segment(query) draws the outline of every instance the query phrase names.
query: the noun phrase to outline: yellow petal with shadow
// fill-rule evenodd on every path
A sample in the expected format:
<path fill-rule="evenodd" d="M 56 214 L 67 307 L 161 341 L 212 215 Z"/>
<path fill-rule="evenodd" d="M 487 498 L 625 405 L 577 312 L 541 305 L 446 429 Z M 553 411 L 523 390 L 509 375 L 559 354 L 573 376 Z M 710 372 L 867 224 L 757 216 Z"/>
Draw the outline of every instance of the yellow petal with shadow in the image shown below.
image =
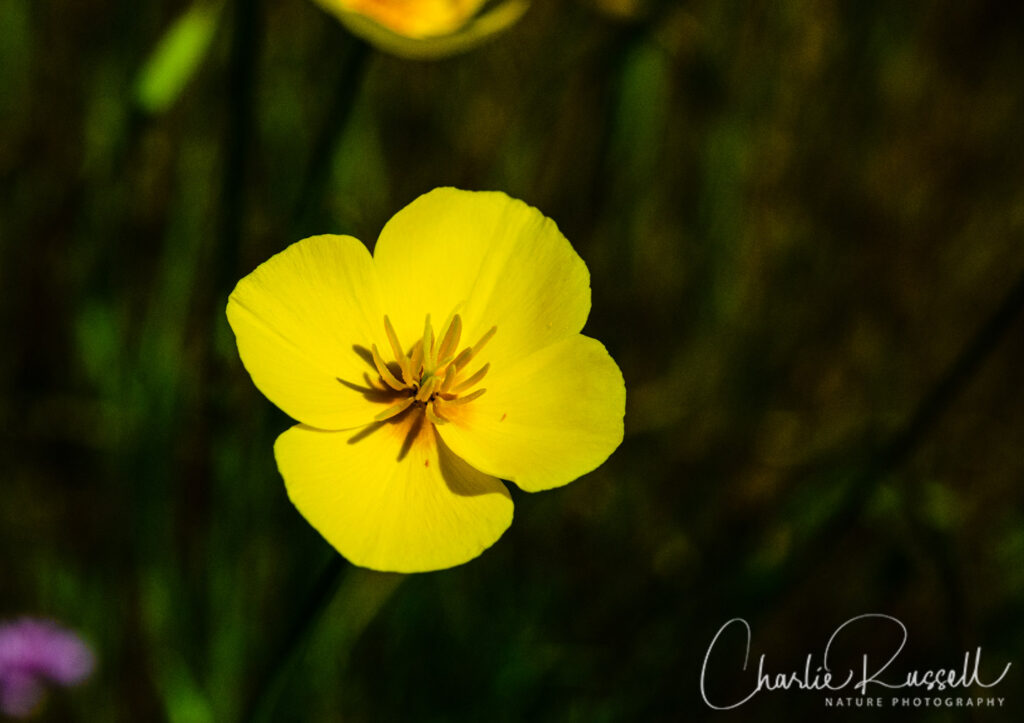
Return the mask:
<path fill-rule="evenodd" d="M 368 347 L 373 343 L 386 346 L 380 291 L 371 256 L 361 241 L 347 236 L 316 236 L 296 242 L 264 263 L 240 281 L 228 299 L 227 316 L 237 342 L 241 360 L 259 390 L 288 415 L 305 424 L 324 429 L 346 429 L 369 424 L 380 411 L 396 403 L 392 394 L 374 389 L 370 380 L 379 379 Z"/>
<path fill-rule="evenodd" d="M 473 192 L 441 187 L 423 195 L 397 213 L 383 228 L 373 255 L 384 297 L 389 300 L 388 314 L 404 344 L 421 337 L 425 313 L 442 320 L 457 312 L 462 318 L 462 338 L 473 344 L 495 326 L 497 331 L 472 366 L 478 368 L 489 360 L 506 365 L 582 330 L 591 306 L 589 276 L 586 266 L 553 221 L 534 208 L 501 192 Z"/>
<path fill-rule="evenodd" d="M 618 446 L 623 438 L 626 389 L 620 370 L 601 343 L 584 335 L 576 335 L 546 347 L 511 366 L 494 365 L 489 375 L 486 393 L 466 405 L 440 407 L 441 414 L 451 422 L 436 429 L 452 451 L 480 471 L 516 483 L 521 489 L 531 492 L 561 486 L 598 467 Z"/>
<path fill-rule="evenodd" d="M 502 481 L 479 472 L 453 454 L 435 434 L 433 426 L 423 421 L 422 409 L 417 407 L 394 419 L 377 423 L 357 432 L 326 432 L 299 425 L 281 434 L 275 445 L 275 455 L 290 498 L 298 510 L 342 555 L 356 565 L 382 571 L 419 572 L 450 568 L 476 557 L 499 538 L 512 522 L 514 504 Z"/>

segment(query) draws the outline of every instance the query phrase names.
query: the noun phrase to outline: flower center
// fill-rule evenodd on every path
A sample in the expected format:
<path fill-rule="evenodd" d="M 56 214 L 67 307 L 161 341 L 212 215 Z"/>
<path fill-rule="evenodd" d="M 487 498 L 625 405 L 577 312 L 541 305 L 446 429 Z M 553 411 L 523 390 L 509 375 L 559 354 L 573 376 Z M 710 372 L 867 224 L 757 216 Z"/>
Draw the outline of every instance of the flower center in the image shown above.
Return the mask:
<path fill-rule="evenodd" d="M 387 364 L 375 344 L 371 349 L 374 364 L 384 385 L 404 396 L 399 402 L 376 415 L 375 421 L 383 421 L 396 416 L 415 404 L 424 408 L 426 417 L 434 424 L 439 425 L 449 421 L 445 416 L 445 409 L 473 401 L 485 393 L 486 388 L 472 389 L 483 379 L 490 367 L 489 362 L 470 375 L 464 374 L 475 357 L 498 330 L 492 326 L 475 345 L 465 347 L 461 352 L 456 353 L 462 332 L 462 320 L 458 314 L 452 315 L 439 336 L 435 336 L 428 313 L 422 338 L 406 353 L 388 317 L 384 315 L 384 326 L 395 360 L 392 365 Z"/>

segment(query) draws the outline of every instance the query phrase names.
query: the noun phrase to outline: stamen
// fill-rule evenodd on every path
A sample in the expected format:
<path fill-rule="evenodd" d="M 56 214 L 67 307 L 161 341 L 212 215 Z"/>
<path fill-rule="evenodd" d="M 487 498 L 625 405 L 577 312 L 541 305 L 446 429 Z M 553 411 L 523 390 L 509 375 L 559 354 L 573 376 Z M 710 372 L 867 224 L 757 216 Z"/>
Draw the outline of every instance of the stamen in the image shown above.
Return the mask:
<path fill-rule="evenodd" d="M 497 330 L 497 326 L 492 326 L 477 343 L 473 348 L 473 353 L 475 354 L 479 352 L 489 341 L 495 334 Z"/>
<path fill-rule="evenodd" d="M 464 369 L 468 364 L 487 343 L 493 337 L 497 330 L 497 326 L 492 326 L 477 343 L 472 347 L 468 347 L 460 353 L 454 362 L 458 367 Z"/>
<path fill-rule="evenodd" d="M 374 364 L 384 382 L 393 389 L 397 391 L 401 391 L 407 388 L 406 385 L 399 381 L 390 371 L 381 357 L 374 343 L 371 348 Z"/>
<path fill-rule="evenodd" d="M 427 313 L 422 341 L 423 352 L 422 354 L 424 366 L 427 373 L 431 373 L 435 370 L 436 360 L 434 356 L 434 335 L 430 320 L 430 315 Z"/>
<path fill-rule="evenodd" d="M 398 338 L 393 326 L 390 321 L 388 316 L 384 315 L 384 323 L 387 336 L 396 360 L 401 368 L 403 379 L 406 385 L 411 385 L 416 381 L 413 377 L 409 365 L 409 361 Z"/>
<path fill-rule="evenodd" d="M 398 415 L 410 407 L 415 400 L 413 396 L 408 396 L 400 402 L 385 410 L 378 414 L 374 417 L 375 421 L 383 421 Z"/>
<path fill-rule="evenodd" d="M 487 389 L 478 389 L 460 398 L 459 394 L 479 383 L 489 371 L 490 364 L 486 363 L 467 379 L 457 383 L 457 378 L 496 333 L 497 327 L 491 327 L 475 345 L 466 347 L 460 354 L 455 354 L 461 339 L 463 323 L 460 315 L 453 312 L 447 321 L 440 336 L 435 337 L 429 313 L 425 319 L 423 336 L 405 352 L 388 315 L 383 316 L 387 338 L 400 370 L 400 377 L 393 372 L 381 355 L 376 345 L 371 345 L 371 355 L 383 388 L 367 374 L 363 374 L 368 387 L 384 392 L 390 390 L 406 393 L 400 401 L 377 414 L 374 419 L 379 422 L 398 416 L 415 404 L 423 405 L 425 417 L 433 424 L 438 425 L 449 423 L 442 411 L 446 405 L 462 405 L 478 399 Z"/>
<path fill-rule="evenodd" d="M 426 402 L 434 391 L 439 381 L 437 377 L 431 376 L 423 385 L 415 396 L 415 400 L 421 402 Z"/>
<path fill-rule="evenodd" d="M 449 388 L 454 381 L 458 373 L 458 368 L 455 364 L 451 364 L 447 368 L 445 376 L 442 384 L 440 390 L 441 393 L 447 392 Z"/>
<path fill-rule="evenodd" d="M 445 424 L 449 421 L 440 416 L 435 409 L 435 404 L 432 402 L 427 404 L 425 410 L 427 418 L 435 425 L 440 425 Z"/>
<path fill-rule="evenodd" d="M 470 394 L 463 396 L 457 398 L 449 401 L 448 400 L 444 401 L 446 405 L 461 405 L 472 401 L 480 397 L 487 391 L 486 388 L 482 388 L 475 391 Z"/>
<path fill-rule="evenodd" d="M 472 376 L 456 385 L 452 391 L 456 393 L 469 388 L 473 386 L 481 380 L 485 376 L 489 369 L 489 363 L 487 363 L 476 372 Z"/>
<path fill-rule="evenodd" d="M 438 348 L 437 357 L 441 360 L 438 364 L 438 369 L 449 361 L 448 357 L 456 350 L 461 334 L 462 328 L 461 315 L 455 314 L 451 320 L 447 329 Z"/>
<path fill-rule="evenodd" d="M 416 343 L 413 348 L 409 361 L 409 366 L 413 385 L 417 384 L 420 376 L 423 359 L 423 352 L 422 343 Z"/>

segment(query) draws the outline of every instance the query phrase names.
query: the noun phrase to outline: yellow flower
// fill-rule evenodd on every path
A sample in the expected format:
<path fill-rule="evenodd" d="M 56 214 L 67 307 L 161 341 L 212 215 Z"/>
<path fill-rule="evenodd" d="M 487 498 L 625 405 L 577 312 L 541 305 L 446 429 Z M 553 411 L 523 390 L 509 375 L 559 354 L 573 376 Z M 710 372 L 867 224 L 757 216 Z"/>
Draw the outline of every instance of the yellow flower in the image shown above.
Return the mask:
<path fill-rule="evenodd" d="M 529 0 L 505 0 L 483 10 L 486 0 L 316 0 L 320 5 L 338 17 L 349 30 L 384 50 L 404 57 L 417 58 L 430 58 L 454 54 L 470 49 L 513 24 L 524 14 L 529 5 Z"/>
<path fill-rule="evenodd" d="M 315 236 L 291 245 L 241 280 L 229 298 L 227 313 L 243 363 L 259 390 L 299 424 L 280 435 L 274 454 L 293 504 L 330 544 L 354 564 L 379 570 L 409 572 L 447 568 L 471 560 L 496 541 L 512 521 L 512 502 L 502 478 L 530 492 L 561 486 L 598 467 L 622 441 L 625 389 L 620 371 L 601 343 L 580 333 L 590 311 L 589 271 L 553 222 L 533 208 L 502 193 L 441 188 L 424 194 L 386 223 L 372 257 L 363 244 L 349 236 Z"/>

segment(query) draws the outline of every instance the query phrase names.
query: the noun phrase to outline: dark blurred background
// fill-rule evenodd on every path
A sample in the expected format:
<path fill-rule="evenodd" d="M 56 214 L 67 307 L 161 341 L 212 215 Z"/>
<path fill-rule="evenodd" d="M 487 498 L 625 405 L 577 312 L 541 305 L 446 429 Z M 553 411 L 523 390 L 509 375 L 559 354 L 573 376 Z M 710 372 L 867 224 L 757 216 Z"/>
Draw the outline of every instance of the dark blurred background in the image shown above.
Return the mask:
<path fill-rule="evenodd" d="M 419 194 L 439 185 L 505 190 L 553 217 L 592 271 L 593 309 L 586 331 L 604 342 L 623 370 L 628 390 L 625 442 L 604 466 L 562 490 L 516 497 L 516 523 L 493 548 L 461 568 L 405 578 L 350 568 L 264 709 L 265 720 L 295 721 L 1020 720 L 1024 687 L 1024 333 L 1024 5 L 1009 3 L 538 1 L 521 22 L 490 44 L 458 57 L 419 63 L 370 50 L 309 0 L 231 2 L 192 6 L 179 0 L 0 0 L 0 616 L 49 615 L 81 631 L 101 661 L 89 684 L 53 695 L 42 719 L 86 721 L 233 721 L 244 712 L 334 553 L 288 503 L 271 444 L 291 422 L 256 390 L 239 361 L 223 310 L 233 283 L 275 252 L 310 233 L 351 233 L 371 245 L 386 219 Z M 745 617 L 754 629 L 750 667 L 741 671 L 742 635 L 723 638 L 713 691 L 723 701 L 744 697 L 762 651 L 772 671 L 800 670 L 839 624 L 861 613 L 887 613 L 905 622 L 911 638 L 893 671 L 956 666 L 979 645 L 985 680 L 1013 661 L 1007 680 L 985 695 L 1007 698 L 1003 709 L 826 710 L 821 692 L 765 692 L 732 713 L 712 712 L 700 699 L 700 668 L 712 636 L 730 617 Z M 856 654 L 892 650 L 891 630 L 864 625 Z"/>

